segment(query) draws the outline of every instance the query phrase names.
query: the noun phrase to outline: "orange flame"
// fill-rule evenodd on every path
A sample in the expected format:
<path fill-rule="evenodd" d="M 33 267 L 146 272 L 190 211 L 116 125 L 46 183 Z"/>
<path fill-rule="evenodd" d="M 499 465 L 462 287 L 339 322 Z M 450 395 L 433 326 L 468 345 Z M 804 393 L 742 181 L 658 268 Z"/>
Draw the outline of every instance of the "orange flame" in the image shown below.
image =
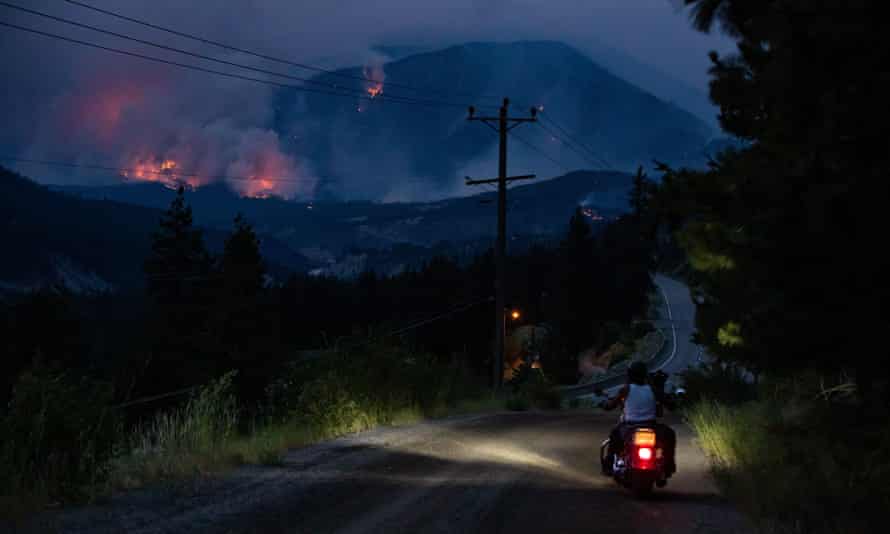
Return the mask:
<path fill-rule="evenodd" d="M 177 171 L 178 164 L 174 159 L 150 157 L 148 158 L 139 158 L 133 161 L 121 174 L 126 178 L 140 181 L 160 183 L 166 187 L 174 189 L 182 185 L 194 189 L 203 184 L 203 180 L 193 175 L 185 176 Z"/>
<path fill-rule="evenodd" d="M 246 182 L 241 191 L 242 196 L 252 198 L 266 199 L 276 195 L 277 191 L 277 184 L 275 181 L 261 177 L 251 176 Z"/>
<path fill-rule="evenodd" d="M 363 75 L 368 81 L 366 85 L 366 91 L 371 98 L 375 98 L 383 93 L 385 76 L 384 70 L 381 64 L 375 62 L 373 65 L 363 67 Z"/>

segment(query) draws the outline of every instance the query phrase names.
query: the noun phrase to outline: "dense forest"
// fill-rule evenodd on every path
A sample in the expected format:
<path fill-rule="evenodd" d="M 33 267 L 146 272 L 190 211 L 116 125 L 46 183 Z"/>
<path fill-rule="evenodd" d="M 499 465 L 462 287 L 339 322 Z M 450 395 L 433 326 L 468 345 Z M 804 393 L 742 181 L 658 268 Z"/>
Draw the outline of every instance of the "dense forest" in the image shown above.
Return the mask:
<path fill-rule="evenodd" d="M 889 502 L 881 473 L 887 473 L 887 418 L 890 413 L 890 390 L 882 338 L 888 324 L 882 311 L 888 301 L 887 256 L 876 252 L 885 234 L 884 204 L 890 196 L 886 174 L 888 167 L 888 60 L 890 48 L 874 1 L 751 0 L 685 0 L 693 6 L 693 23 L 700 31 L 722 30 L 737 40 L 737 52 L 721 56 L 712 52 L 710 92 L 724 130 L 738 137 L 743 145 L 717 154 L 706 171 L 662 167 L 664 174 L 655 202 L 661 220 L 674 232 L 689 262 L 688 279 L 698 305 L 696 337 L 717 360 L 711 377 L 691 376 L 697 395 L 719 403 L 702 405 L 694 415 L 695 426 L 711 446 L 725 489 L 769 528 L 799 532 L 873 532 Z M 756 387 L 750 387 L 745 377 L 753 375 Z"/>

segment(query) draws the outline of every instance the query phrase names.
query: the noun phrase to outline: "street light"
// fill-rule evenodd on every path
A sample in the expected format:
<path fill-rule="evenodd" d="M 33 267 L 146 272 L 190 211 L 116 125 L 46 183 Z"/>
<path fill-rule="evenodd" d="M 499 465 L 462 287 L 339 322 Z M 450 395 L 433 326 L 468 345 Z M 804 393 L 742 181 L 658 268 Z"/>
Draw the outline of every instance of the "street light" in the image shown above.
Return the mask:
<path fill-rule="evenodd" d="M 517 320 L 519 319 L 521 315 L 519 311 L 515 309 L 511 311 L 510 315 L 513 320 Z"/>

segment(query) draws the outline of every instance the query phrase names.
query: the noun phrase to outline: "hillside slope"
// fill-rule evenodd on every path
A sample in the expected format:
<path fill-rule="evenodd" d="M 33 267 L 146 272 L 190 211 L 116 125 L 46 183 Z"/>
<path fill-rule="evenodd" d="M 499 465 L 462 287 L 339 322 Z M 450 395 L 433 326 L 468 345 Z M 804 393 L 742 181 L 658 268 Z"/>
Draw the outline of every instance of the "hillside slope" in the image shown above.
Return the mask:
<path fill-rule="evenodd" d="M 711 128 L 690 113 L 669 104 L 610 73 L 573 48 L 558 42 L 520 42 L 512 43 L 472 43 L 409 56 L 383 65 L 383 94 L 444 102 L 446 106 L 412 106 L 377 100 L 371 102 L 281 91 L 278 100 L 275 127 L 292 145 L 293 153 L 309 158 L 322 181 L 319 193 L 334 198 L 375 199 L 393 200 L 455 195 L 465 174 L 496 170 L 496 136 L 481 124 L 466 122 L 466 105 L 498 106 L 502 95 L 511 97 L 514 114 L 527 114 L 529 105 L 543 105 L 543 118 L 550 117 L 573 133 L 574 137 L 615 168 L 629 170 L 654 159 L 674 164 L 701 164 L 701 151 L 712 135 Z M 538 145 L 573 169 L 600 168 L 600 164 L 583 160 L 545 131 L 546 119 L 542 125 L 529 125 L 517 131 L 527 141 Z M 565 172 L 519 142 L 512 141 L 510 170 L 526 170 L 547 178 Z M 364 90 L 368 82 L 322 74 L 316 79 Z M 387 79 L 425 89 L 420 93 L 386 85 Z M 344 69 L 337 74 L 362 77 L 362 68 Z"/>

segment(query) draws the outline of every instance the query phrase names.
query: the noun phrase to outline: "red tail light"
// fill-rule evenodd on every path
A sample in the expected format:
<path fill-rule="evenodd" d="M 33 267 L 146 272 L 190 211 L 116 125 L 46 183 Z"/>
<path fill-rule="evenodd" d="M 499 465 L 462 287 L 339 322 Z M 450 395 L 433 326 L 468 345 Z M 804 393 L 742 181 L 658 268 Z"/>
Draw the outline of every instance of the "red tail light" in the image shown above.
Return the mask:
<path fill-rule="evenodd" d="M 651 460 L 653 457 L 653 450 L 648 447 L 640 447 L 638 450 L 638 456 L 640 460 L 647 461 Z"/>

